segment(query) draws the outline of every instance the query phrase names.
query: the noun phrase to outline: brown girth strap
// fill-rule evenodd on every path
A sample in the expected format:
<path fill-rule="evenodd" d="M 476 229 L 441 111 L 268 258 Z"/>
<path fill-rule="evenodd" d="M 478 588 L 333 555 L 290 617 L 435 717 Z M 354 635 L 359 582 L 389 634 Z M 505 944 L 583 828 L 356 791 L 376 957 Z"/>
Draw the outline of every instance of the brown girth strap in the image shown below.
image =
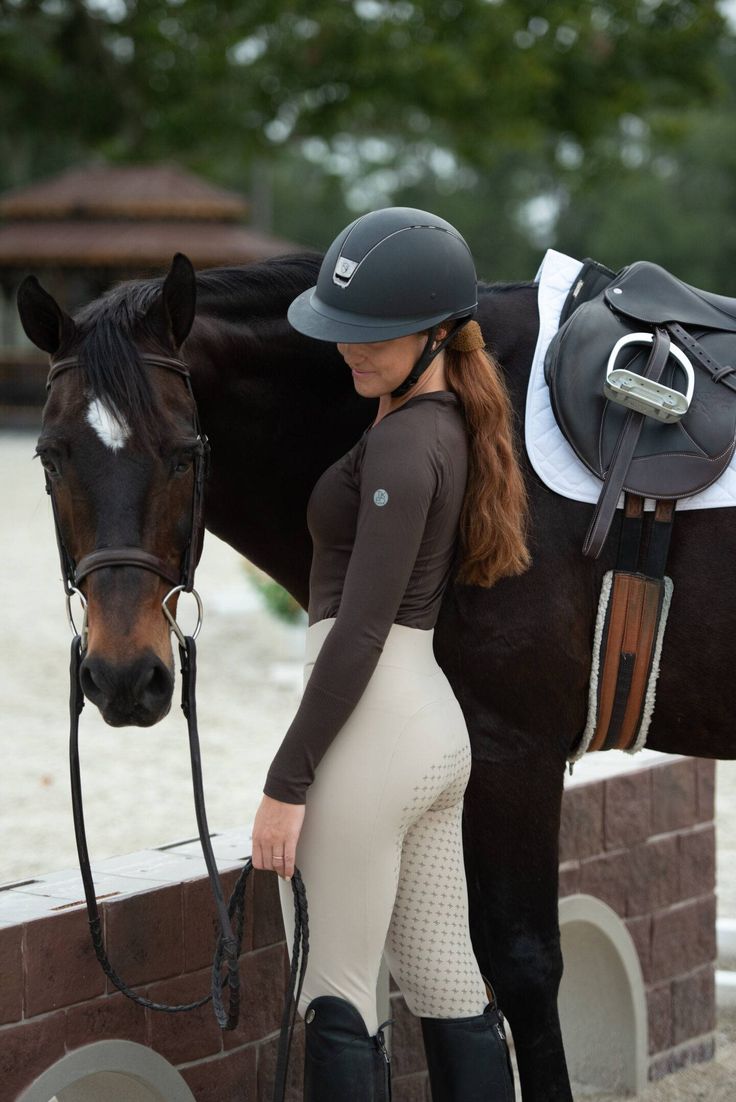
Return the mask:
<path fill-rule="evenodd" d="M 632 749 L 637 742 L 645 717 L 647 695 L 655 669 L 654 660 L 662 619 L 666 587 L 664 573 L 675 501 L 657 501 L 649 537 L 643 572 L 636 570 L 643 516 L 643 498 L 627 493 L 617 567 L 612 573 L 612 584 L 598 656 L 599 665 L 596 727 L 588 750 Z"/>

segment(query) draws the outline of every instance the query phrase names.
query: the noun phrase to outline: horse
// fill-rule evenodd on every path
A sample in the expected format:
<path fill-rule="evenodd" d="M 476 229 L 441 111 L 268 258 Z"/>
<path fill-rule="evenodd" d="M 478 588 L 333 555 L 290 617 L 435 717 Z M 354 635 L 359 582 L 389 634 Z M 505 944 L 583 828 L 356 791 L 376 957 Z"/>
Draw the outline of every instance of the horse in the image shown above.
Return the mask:
<path fill-rule="evenodd" d="M 176 575 L 189 533 L 198 424 L 212 445 L 204 502 L 204 525 L 269 574 L 307 609 L 311 544 L 305 518 L 307 499 L 319 475 L 352 446 L 377 413 L 377 400 L 359 397 L 335 346 L 302 337 L 285 320 L 292 298 L 315 282 L 321 258 L 315 254 L 285 256 L 241 267 L 194 271 L 186 257 L 177 254 L 166 277 L 123 283 L 70 317 L 32 276 L 23 282 L 17 300 L 25 331 L 37 346 L 68 367 L 51 383 L 37 448 L 52 493 L 64 548 L 74 562 L 98 549 L 139 547 Z M 463 708 L 474 761 L 465 797 L 463 831 L 472 941 L 481 971 L 490 979 L 513 1031 L 524 1102 L 572 1102 L 556 1002 L 562 971 L 558 917 L 558 840 L 565 764 L 585 724 L 594 622 L 602 574 L 612 567 L 619 519 L 599 560 L 580 554 L 591 508 L 552 493 L 532 470 L 519 432 L 518 451 L 529 494 L 531 569 L 487 588 L 450 581 L 444 596 L 434 635 L 435 654 Z M 726 680 L 732 623 L 736 622 L 736 587 L 728 586 L 728 569 L 736 551 L 736 510 L 726 508 L 678 516 L 667 566 L 676 586 L 662 654 L 657 703 L 646 744 L 659 751 L 719 758 L 734 757 L 732 708 Z M 155 571 L 131 564 L 90 572 L 82 586 L 87 600 L 88 641 L 80 674 L 84 691 L 109 724 L 155 724 L 172 705 L 173 664 L 168 623 L 160 608 L 171 581 Z M 489 348 L 501 365 L 520 427 L 538 324 L 535 283 L 480 284 L 478 317 Z M 192 386 L 162 361 L 187 362 Z"/>

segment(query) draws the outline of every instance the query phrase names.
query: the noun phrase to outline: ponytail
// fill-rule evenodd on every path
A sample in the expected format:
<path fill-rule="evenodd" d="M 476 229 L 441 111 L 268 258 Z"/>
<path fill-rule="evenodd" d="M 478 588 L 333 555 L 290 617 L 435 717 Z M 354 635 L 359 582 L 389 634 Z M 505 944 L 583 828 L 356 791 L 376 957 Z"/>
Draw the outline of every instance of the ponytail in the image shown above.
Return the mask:
<path fill-rule="evenodd" d="M 491 587 L 499 578 L 521 574 L 529 567 L 531 559 L 526 543 L 528 504 L 525 484 L 515 453 L 512 406 L 501 371 L 493 357 L 463 330 L 473 328 L 472 323 L 458 333 L 456 340 L 445 349 L 445 373 L 448 385 L 458 396 L 465 416 L 469 441 L 468 479 L 460 517 L 460 564 L 455 580 L 460 583 Z"/>

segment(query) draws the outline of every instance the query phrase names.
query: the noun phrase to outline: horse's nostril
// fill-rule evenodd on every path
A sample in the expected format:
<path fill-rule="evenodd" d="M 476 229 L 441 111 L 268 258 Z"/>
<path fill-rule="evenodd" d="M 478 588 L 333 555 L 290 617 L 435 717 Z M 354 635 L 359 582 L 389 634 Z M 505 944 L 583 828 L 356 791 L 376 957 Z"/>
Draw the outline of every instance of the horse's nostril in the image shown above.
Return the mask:
<path fill-rule="evenodd" d="M 169 695 L 172 690 L 172 681 L 170 673 L 164 664 L 156 658 L 150 665 L 142 671 L 135 687 L 135 692 L 138 699 L 147 701 L 158 700 Z"/>
<path fill-rule="evenodd" d="M 148 726 L 157 722 L 169 709 L 173 688 L 173 676 L 166 665 L 156 655 L 149 651 L 130 662 L 117 664 L 100 657 L 88 656 L 81 665 L 80 676 L 81 685 L 86 698 L 100 709 L 106 722 L 115 726 L 135 725 Z"/>
<path fill-rule="evenodd" d="M 91 701 L 96 703 L 105 695 L 104 688 L 104 678 L 101 670 L 97 668 L 100 664 L 93 659 L 83 660 L 80 671 L 80 682 L 84 695 Z"/>

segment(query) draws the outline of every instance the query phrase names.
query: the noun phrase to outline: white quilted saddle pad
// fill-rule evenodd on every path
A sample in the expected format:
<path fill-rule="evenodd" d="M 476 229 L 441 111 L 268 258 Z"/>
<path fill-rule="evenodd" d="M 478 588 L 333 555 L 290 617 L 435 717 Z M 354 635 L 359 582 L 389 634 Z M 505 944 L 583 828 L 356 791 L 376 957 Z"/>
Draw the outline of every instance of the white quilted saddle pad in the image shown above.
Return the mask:
<path fill-rule="evenodd" d="M 550 342 L 558 328 L 561 311 L 568 293 L 582 266 L 581 262 L 550 248 L 545 255 L 536 277 L 538 283 L 539 333 L 529 380 L 525 419 L 525 442 L 532 466 L 542 481 L 552 490 L 570 499 L 595 504 L 603 484 L 577 457 L 558 427 L 550 403 L 549 390 L 544 377 L 544 358 Z M 736 507 L 736 454 L 729 466 L 715 483 L 696 495 L 678 499 L 677 510 L 731 507 Z M 654 502 L 647 500 L 646 508 L 654 508 Z M 618 506 L 623 507 L 623 493 Z"/>

